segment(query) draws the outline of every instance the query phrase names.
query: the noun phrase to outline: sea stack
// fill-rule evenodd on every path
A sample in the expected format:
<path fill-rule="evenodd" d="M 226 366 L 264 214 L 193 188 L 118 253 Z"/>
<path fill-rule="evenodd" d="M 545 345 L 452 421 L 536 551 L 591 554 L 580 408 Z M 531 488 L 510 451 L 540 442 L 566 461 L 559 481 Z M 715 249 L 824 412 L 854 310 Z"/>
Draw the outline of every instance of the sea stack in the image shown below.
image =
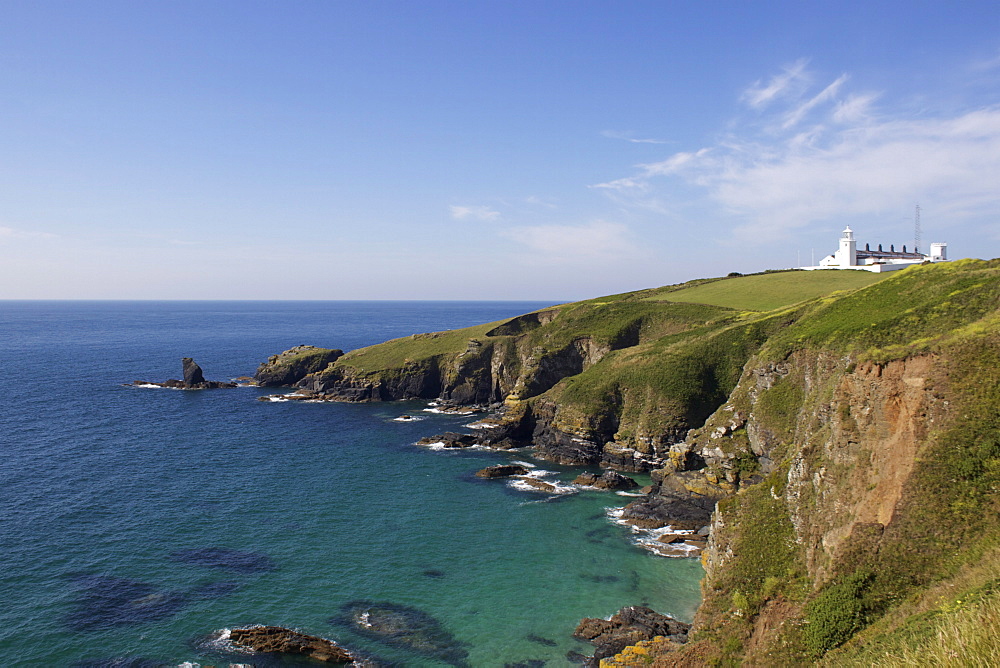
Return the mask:
<path fill-rule="evenodd" d="M 206 382 L 201 367 L 190 357 L 182 358 L 183 370 L 183 377 L 185 386 L 192 387 Z"/>

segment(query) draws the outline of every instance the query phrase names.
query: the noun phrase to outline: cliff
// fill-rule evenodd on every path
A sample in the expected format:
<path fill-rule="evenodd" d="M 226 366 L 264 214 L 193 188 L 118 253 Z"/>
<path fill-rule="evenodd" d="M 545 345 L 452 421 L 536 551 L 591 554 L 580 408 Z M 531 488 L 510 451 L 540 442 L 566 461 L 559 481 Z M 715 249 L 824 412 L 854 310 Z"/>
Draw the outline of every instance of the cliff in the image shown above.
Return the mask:
<path fill-rule="evenodd" d="M 642 526 L 710 526 L 703 601 L 687 644 L 646 643 L 601 665 L 799 665 L 823 660 L 835 665 L 883 663 L 925 647 L 943 622 L 991 600 L 1000 572 L 996 515 L 1000 478 L 1000 261 L 964 261 L 911 268 L 885 277 L 864 272 L 789 272 L 701 281 L 575 303 L 469 329 L 410 337 L 348 353 L 293 382 L 332 401 L 419 398 L 503 405 L 502 427 L 484 440 L 496 446 L 533 445 L 540 456 L 562 462 L 651 471 L 655 488 L 626 509 L 624 517 Z"/>
<path fill-rule="evenodd" d="M 648 650 L 653 665 L 875 665 L 929 665 L 940 633 L 959 608 L 991 603 L 997 583 L 1000 470 L 1000 262 L 964 262 L 911 269 L 852 294 L 819 300 L 801 311 L 795 322 L 769 339 L 749 361 L 727 402 L 687 437 L 684 446 L 706 463 L 699 473 L 710 479 L 729 481 L 736 491 L 717 501 L 704 562 L 703 598 L 688 645 L 675 652 Z M 943 656 L 945 665 L 971 665 L 960 654 L 986 631 L 972 630 Z M 607 665 L 640 665 L 626 654 Z"/>

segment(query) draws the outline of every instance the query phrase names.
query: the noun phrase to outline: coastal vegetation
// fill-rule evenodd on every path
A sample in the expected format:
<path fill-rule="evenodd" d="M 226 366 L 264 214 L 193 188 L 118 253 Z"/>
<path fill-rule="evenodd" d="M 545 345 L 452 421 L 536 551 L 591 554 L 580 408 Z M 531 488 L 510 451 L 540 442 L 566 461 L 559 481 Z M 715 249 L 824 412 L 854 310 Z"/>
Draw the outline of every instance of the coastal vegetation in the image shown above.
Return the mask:
<path fill-rule="evenodd" d="M 910 268 L 887 275 L 848 271 L 781 272 L 710 279 L 567 304 L 504 321 L 451 332 L 418 335 L 347 353 L 295 381 L 302 390 L 330 400 L 380 400 L 417 397 L 502 406 L 499 427 L 478 440 L 493 447 L 528 446 L 553 461 L 651 473 L 654 485 L 624 513 L 644 526 L 707 527 L 703 602 L 686 643 L 647 641 L 602 661 L 602 665 L 908 665 L 913 657 L 932 650 L 943 665 L 996 665 L 977 657 L 997 657 L 996 633 L 1000 568 L 1000 324 L 1000 261 L 965 260 Z"/>

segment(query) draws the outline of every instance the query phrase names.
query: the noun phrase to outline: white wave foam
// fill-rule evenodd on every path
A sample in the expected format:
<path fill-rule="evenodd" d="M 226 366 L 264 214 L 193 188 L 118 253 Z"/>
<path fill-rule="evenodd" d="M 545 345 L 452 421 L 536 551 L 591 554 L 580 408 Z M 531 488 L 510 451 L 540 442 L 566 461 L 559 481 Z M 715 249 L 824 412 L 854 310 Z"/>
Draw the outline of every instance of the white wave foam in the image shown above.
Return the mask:
<path fill-rule="evenodd" d="M 443 441 L 429 443 L 425 443 L 417 444 L 432 450 L 444 450 L 449 449 Z"/>
<path fill-rule="evenodd" d="M 544 480 L 529 474 L 529 475 L 512 478 L 507 481 L 508 486 L 519 491 L 523 491 L 556 495 L 563 495 L 576 493 L 579 491 L 575 486 L 563 484 L 556 481 Z M 530 479 L 544 483 L 544 485 L 537 485 L 527 481 Z"/>
<path fill-rule="evenodd" d="M 472 429 L 495 429 L 499 427 L 499 424 L 487 422 L 480 421 L 463 425 L 467 428 Z"/>
<path fill-rule="evenodd" d="M 530 462 L 517 460 L 513 460 L 512 463 L 523 466 L 529 468 L 537 468 L 537 465 Z"/>
<path fill-rule="evenodd" d="M 250 655 L 255 653 L 251 648 L 236 644 L 231 641 L 231 628 L 224 628 L 214 632 L 202 644 L 206 647 L 216 651 L 222 651 L 228 653 L 236 653 Z M 262 625 L 252 625 L 242 628 L 258 628 Z M 241 664 L 230 664 L 233 665 L 243 665 Z M 192 664 L 197 666 L 200 664 Z"/>
<path fill-rule="evenodd" d="M 631 492 L 620 490 L 616 492 L 617 495 L 627 497 L 642 497 L 647 496 L 639 491 L 639 493 L 635 492 Z"/>
<path fill-rule="evenodd" d="M 423 409 L 424 412 L 449 415 L 465 416 L 474 414 L 477 411 L 462 409 L 463 410 L 441 409 L 432 407 Z"/>
<path fill-rule="evenodd" d="M 424 417 L 404 415 L 405 416 L 400 416 L 392 419 L 392 421 L 401 422 L 411 422 L 420 421 L 425 419 Z"/>
<path fill-rule="evenodd" d="M 678 536 L 693 537 L 694 531 L 683 529 L 676 529 L 669 525 L 654 529 L 646 529 L 633 525 L 623 518 L 625 507 L 606 508 L 606 515 L 613 523 L 630 528 L 632 534 L 631 541 L 637 546 L 660 556 L 679 558 L 694 556 L 701 551 L 701 547 L 684 542 L 668 543 L 661 540 L 664 536 Z"/>

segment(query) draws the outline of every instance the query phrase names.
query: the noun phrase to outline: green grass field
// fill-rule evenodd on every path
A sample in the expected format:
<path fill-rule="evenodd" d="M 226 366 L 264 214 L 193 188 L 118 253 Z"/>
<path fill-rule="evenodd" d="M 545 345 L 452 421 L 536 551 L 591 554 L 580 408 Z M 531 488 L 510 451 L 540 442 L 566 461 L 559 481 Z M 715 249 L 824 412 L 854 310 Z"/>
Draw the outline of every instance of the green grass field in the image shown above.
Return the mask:
<path fill-rule="evenodd" d="M 661 289 L 646 297 L 644 301 L 666 301 L 707 304 L 740 310 L 767 311 L 827 295 L 836 291 L 858 289 L 872 284 L 890 275 L 857 270 L 820 270 L 779 272 L 721 279 L 678 290 Z"/>

